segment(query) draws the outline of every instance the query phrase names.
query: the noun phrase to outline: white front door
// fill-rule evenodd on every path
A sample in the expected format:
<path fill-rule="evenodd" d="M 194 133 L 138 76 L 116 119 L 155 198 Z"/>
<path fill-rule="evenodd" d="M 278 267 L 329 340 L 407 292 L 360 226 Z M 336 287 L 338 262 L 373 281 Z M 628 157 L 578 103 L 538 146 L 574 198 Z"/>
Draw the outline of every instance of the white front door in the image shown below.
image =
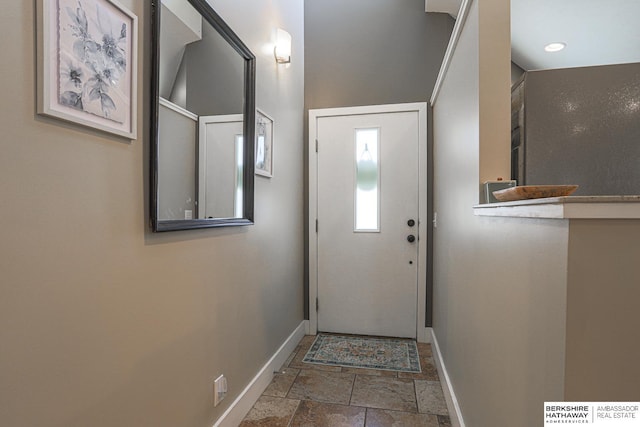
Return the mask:
<path fill-rule="evenodd" d="M 242 216 L 243 186 L 242 177 L 243 141 L 242 137 L 243 129 L 243 118 L 241 114 L 232 115 L 200 116 L 198 120 L 199 124 L 199 139 L 198 148 L 199 152 L 198 183 L 198 218 L 237 218 Z"/>
<path fill-rule="evenodd" d="M 419 218 L 420 144 L 421 139 L 420 110 L 379 112 L 364 114 L 357 109 L 350 115 L 322 115 L 315 112 L 315 127 L 318 150 L 316 157 L 316 212 L 318 223 L 316 238 L 317 296 L 317 327 L 318 331 L 416 338 L 418 311 Z"/>

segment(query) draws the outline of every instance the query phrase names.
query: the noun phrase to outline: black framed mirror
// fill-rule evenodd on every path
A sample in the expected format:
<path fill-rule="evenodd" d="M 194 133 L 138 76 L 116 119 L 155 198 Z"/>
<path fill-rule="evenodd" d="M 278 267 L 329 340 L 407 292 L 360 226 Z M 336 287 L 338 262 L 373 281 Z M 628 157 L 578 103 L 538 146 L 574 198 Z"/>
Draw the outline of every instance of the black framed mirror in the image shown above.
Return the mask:
<path fill-rule="evenodd" d="M 153 68 L 151 83 L 151 166 L 150 204 L 151 226 L 154 232 L 214 227 L 249 225 L 253 223 L 254 178 L 255 100 L 255 56 L 205 0 L 152 0 L 153 26 L 152 30 Z"/>

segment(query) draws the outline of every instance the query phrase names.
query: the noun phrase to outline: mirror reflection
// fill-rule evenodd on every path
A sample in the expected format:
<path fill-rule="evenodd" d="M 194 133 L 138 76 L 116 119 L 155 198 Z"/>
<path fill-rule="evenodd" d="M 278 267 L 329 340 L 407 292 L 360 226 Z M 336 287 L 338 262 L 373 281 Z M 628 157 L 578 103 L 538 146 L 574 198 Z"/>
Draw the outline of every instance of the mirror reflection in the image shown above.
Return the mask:
<path fill-rule="evenodd" d="M 157 36 L 157 92 L 158 96 L 156 153 L 157 157 L 156 222 L 231 219 L 251 219 L 250 204 L 252 187 L 248 181 L 253 175 L 248 146 L 250 140 L 243 137 L 248 128 L 253 133 L 253 126 L 247 126 L 251 119 L 247 113 L 253 105 L 251 76 L 253 56 L 203 0 L 161 0 Z M 197 226 L 240 225 L 235 222 L 204 221 Z M 191 224 L 184 224 L 186 228 L 193 228 Z"/>

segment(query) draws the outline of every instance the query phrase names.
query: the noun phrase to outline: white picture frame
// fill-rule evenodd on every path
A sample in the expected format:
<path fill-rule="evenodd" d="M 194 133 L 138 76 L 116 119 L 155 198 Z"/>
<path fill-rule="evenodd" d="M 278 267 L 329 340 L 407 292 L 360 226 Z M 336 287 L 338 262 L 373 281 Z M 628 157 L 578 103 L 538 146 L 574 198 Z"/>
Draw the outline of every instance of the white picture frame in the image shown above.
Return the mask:
<path fill-rule="evenodd" d="M 256 134 L 255 155 L 255 174 L 270 178 L 273 176 L 273 146 L 274 120 L 260 109 L 256 109 L 256 125 L 255 129 Z"/>
<path fill-rule="evenodd" d="M 115 0 L 38 0 L 37 26 L 38 46 L 38 73 L 37 114 L 53 117 L 131 139 L 137 139 L 137 105 L 138 17 Z"/>

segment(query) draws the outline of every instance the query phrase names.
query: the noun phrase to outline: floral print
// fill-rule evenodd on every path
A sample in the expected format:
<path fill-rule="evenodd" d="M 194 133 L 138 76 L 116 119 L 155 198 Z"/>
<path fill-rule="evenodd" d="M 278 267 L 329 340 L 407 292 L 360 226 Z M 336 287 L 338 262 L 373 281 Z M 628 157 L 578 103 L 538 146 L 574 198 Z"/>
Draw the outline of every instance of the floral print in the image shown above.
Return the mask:
<path fill-rule="evenodd" d="M 78 0 L 74 7 L 64 6 L 65 1 L 60 0 L 59 5 L 59 20 L 61 35 L 59 52 L 60 58 L 60 81 L 59 100 L 62 105 L 95 114 L 111 120 L 121 122 L 120 118 L 115 116 L 119 103 L 123 98 L 121 84 L 127 69 L 127 25 L 116 19 L 106 8 L 95 2 L 95 15 L 88 15 L 84 6 L 92 0 Z"/>

